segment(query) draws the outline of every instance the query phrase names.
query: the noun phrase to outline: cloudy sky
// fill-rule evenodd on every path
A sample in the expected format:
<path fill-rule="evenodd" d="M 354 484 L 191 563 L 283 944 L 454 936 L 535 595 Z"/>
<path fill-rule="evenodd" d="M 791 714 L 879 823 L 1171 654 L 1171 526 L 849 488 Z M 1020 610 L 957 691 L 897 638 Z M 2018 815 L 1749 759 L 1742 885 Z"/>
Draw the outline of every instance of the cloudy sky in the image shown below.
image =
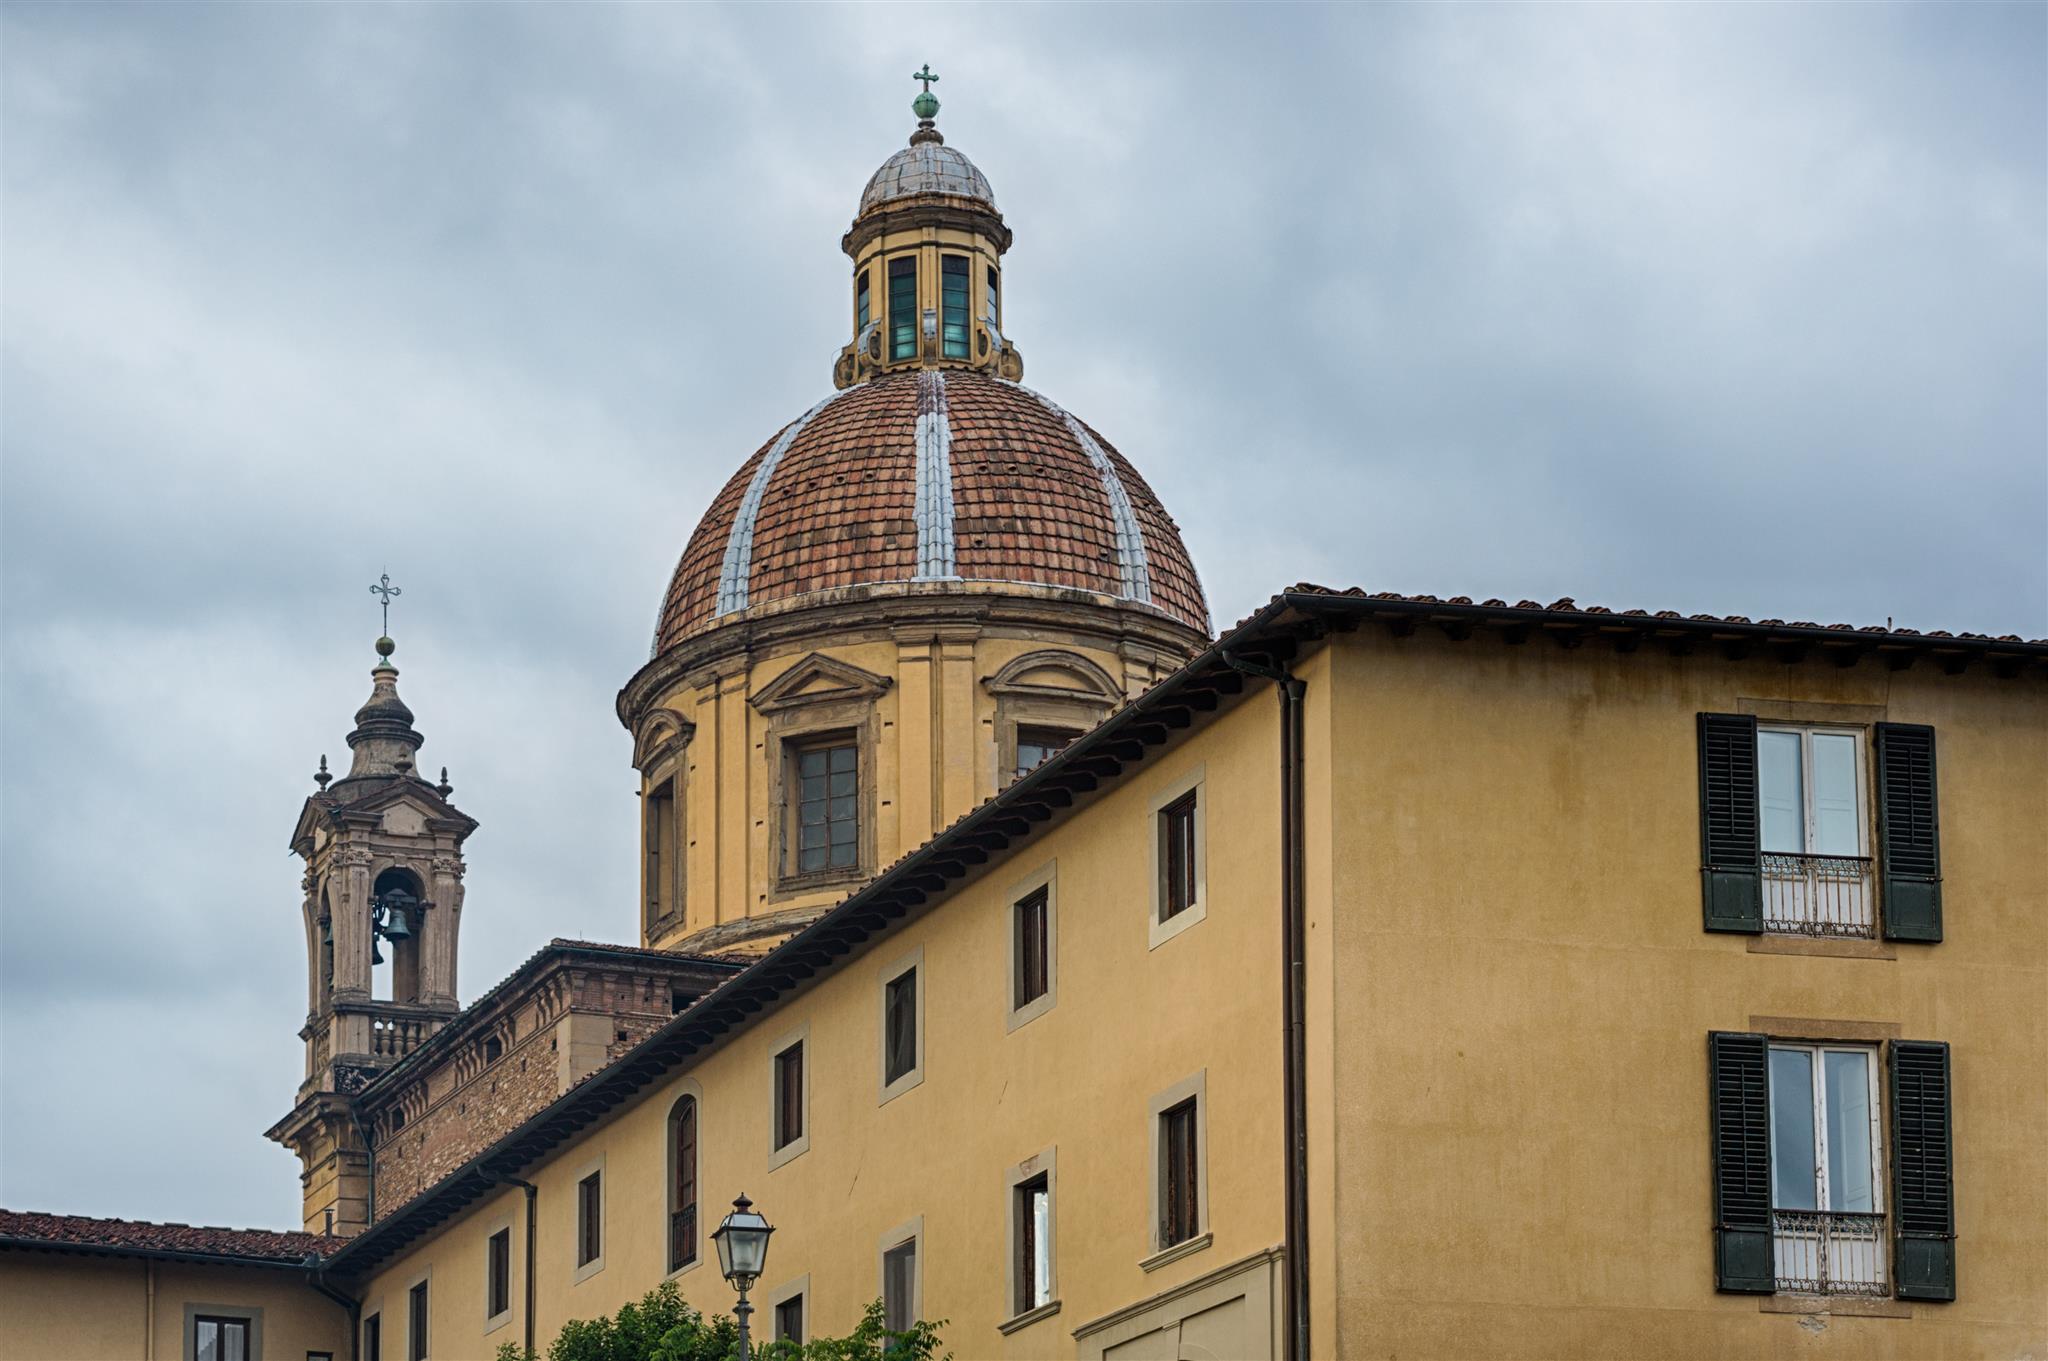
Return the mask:
<path fill-rule="evenodd" d="M 634 931 L 635 784 L 611 701 L 645 654 L 665 577 L 712 492 L 769 433 L 824 394 L 847 310 L 840 238 L 866 176 L 911 130 L 909 71 L 933 63 L 947 137 L 987 171 L 1014 232 L 1005 310 L 1033 384 L 1090 419 L 1139 464 L 1181 523 L 1222 621 L 1293 582 L 2037 635 L 2048 633 L 2047 27 L 2043 5 L 1040 9 L 7 5 L 0 13 L 0 396 L 0 758 L 0 1204 L 209 1223 L 294 1225 L 297 1164 L 260 1132 L 288 1109 L 300 1074 L 305 965 L 289 831 L 319 755 L 340 756 L 379 624 L 367 583 L 392 573 L 402 690 L 480 830 L 471 841 L 462 992 L 472 998 L 551 935 L 624 940 Z"/>

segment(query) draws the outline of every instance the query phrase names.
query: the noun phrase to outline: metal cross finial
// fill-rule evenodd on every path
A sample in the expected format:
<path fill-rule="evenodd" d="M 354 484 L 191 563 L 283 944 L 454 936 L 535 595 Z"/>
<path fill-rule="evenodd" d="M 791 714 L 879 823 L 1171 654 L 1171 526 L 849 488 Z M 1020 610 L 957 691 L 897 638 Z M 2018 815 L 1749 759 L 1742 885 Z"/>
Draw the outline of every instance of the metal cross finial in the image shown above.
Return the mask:
<path fill-rule="evenodd" d="M 929 93 L 931 85 L 941 79 L 938 75 L 931 73 L 928 62 L 923 64 L 922 68 L 919 73 L 914 73 L 911 78 L 922 82 L 924 92 Z"/>
<path fill-rule="evenodd" d="M 402 589 L 390 585 L 390 579 L 388 573 L 380 575 L 380 582 L 369 587 L 371 593 L 380 595 L 383 614 L 383 633 L 388 637 L 388 610 L 392 599 L 402 594 Z"/>

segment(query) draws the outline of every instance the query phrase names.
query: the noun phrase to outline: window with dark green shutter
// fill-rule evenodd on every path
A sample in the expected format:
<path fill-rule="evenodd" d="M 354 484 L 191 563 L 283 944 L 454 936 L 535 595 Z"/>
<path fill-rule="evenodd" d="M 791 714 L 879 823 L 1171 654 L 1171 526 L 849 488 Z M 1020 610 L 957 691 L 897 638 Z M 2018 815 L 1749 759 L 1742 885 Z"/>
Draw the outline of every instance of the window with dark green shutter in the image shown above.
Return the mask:
<path fill-rule="evenodd" d="M 890 340 L 889 354 L 892 360 L 914 358 L 917 353 L 917 298 L 916 263 L 914 257 L 905 256 L 890 260 L 888 267 L 888 297 Z"/>
<path fill-rule="evenodd" d="M 1948 1045 L 1939 1042 L 1895 1041 L 1890 1045 L 1891 1127 L 1897 1294 L 1901 1298 L 1949 1302 L 1956 1298 L 1951 1077 Z"/>
<path fill-rule="evenodd" d="M 1887 939 L 1938 943 L 1943 935 L 1934 729 L 1923 725 L 1880 723 L 1876 728 L 1878 810 L 1883 931 Z"/>
<path fill-rule="evenodd" d="M 1770 1113 L 1767 1039 L 1758 1033 L 1711 1032 L 1709 1036 L 1711 1124 L 1716 1248 L 1715 1261 L 1716 1289 L 1734 1293 L 1774 1293 L 1776 1288 L 1771 1221 Z"/>
<path fill-rule="evenodd" d="M 942 257 L 941 298 L 943 355 L 950 358 L 967 358 L 970 353 L 969 295 L 970 291 L 969 262 L 965 256 L 949 255 Z"/>
<path fill-rule="evenodd" d="M 1704 922 L 1708 931 L 1759 933 L 1763 930 L 1757 777 L 1757 725 L 1752 716 L 1702 713 L 1698 720 Z"/>

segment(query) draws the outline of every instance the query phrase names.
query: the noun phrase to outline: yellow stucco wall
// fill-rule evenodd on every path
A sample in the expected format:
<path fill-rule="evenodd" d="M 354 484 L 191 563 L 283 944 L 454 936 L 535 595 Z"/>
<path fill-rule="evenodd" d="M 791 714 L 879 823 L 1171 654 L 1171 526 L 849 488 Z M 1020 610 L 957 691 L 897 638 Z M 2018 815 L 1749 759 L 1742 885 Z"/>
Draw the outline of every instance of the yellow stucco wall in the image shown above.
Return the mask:
<path fill-rule="evenodd" d="M 778 1225 L 760 1303 L 793 1278 L 809 1275 L 812 1330 L 844 1333 L 879 1292 L 880 1235 L 917 1216 L 924 1217 L 924 1315 L 949 1320 L 945 1340 L 959 1357 L 1073 1356 L 1080 1325 L 1274 1247 L 1281 1236 L 1277 926 L 1272 913 L 1277 867 L 1275 728 L 1268 694 L 1158 752 L 1130 778 L 954 891 L 941 907 L 911 920 L 529 1174 L 539 1189 L 539 1335 L 543 1346 L 564 1320 L 608 1314 L 664 1278 L 668 1111 L 684 1089 L 700 1093 L 701 1191 L 705 1231 L 742 1190 Z M 520 1327 L 482 1336 L 483 1240 L 500 1225 L 514 1225 L 515 1281 L 523 1280 L 521 1194 L 511 1189 L 417 1244 L 365 1286 L 365 1300 L 400 1315 L 409 1283 L 431 1269 L 435 1357 L 483 1356 Z M 1151 1253 L 1152 1096 L 1197 1073 L 1206 1082 L 1210 1246 L 1148 1272 L 1139 1263 Z M 1049 1148 L 1056 1152 L 1056 1316 L 1004 1337 L 995 1324 L 1010 1317 L 1005 1170 Z M 1153 804 L 1159 793 L 1200 769 L 1207 823 L 1206 917 L 1153 948 L 1150 942 Z M 1057 1002 L 1045 1015 L 1008 1030 L 1012 892 L 1047 863 L 1057 871 Z M 923 1083 L 880 1105 L 880 971 L 913 950 L 922 950 L 925 1044 Z M 810 1150 L 769 1171 L 770 1056 L 795 1028 L 808 1027 Z M 576 1279 L 574 1184 L 601 1159 L 606 1190 L 603 1270 Z M 679 1276 L 685 1295 L 705 1309 L 728 1310 L 734 1300 L 706 1240 L 699 1263 Z"/>
<path fill-rule="evenodd" d="M 261 1310 L 261 1349 L 250 1361 L 303 1361 L 309 1351 L 332 1352 L 338 1361 L 349 1355 L 348 1317 L 344 1308 L 309 1288 L 302 1273 L 293 1270 L 219 1267 L 14 1250 L 0 1254 L 0 1361 L 178 1361 L 188 1355 L 187 1307 Z"/>
<path fill-rule="evenodd" d="M 1408 1357 L 2027 1356 L 2048 1352 L 2048 1011 L 2048 901 L 2038 858 L 2048 820 L 2048 713 L 2038 681 L 1907 671 L 1586 650 L 1418 635 L 1397 640 L 1374 628 L 1336 642 L 1327 708 L 1312 714 L 1312 776 L 1333 796 L 1311 812 L 1316 1086 L 1319 1338 L 1345 1356 Z M 1953 1046 L 1959 1301 L 1911 1305 L 1907 1317 L 1796 1316 L 1713 1288 L 1705 1033 L 1769 1028 L 1765 1016 L 1868 1023 Z M 1750 938 L 1702 931 L 1695 714 L 1775 701 L 1849 705 L 1937 728 L 1946 940 L 1856 959 L 1755 953 Z"/>

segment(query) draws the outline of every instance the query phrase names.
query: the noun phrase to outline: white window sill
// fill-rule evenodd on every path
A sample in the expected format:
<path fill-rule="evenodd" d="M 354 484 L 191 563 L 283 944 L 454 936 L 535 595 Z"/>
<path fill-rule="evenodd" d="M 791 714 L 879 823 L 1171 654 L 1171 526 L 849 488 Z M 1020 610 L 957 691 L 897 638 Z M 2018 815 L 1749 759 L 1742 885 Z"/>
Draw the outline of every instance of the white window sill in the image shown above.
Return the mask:
<path fill-rule="evenodd" d="M 487 1318 L 483 1330 L 483 1335 L 487 1336 L 511 1323 L 513 1316 L 513 1310 L 509 1309 Z"/>
<path fill-rule="evenodd" d="M 1166 1248 L 1143 1260 L 1139 1264 L 1143 1271 L 1150 1272 L 1210 1247 L 1213 1241 L 1213 1233 L 1205 1231 L 1199 1235 Z"/>
<path fill-rule="evenodd" d="M 1061 1308 L 1061 1300 L 1055 1299 L 997 1324 L 998 1330 L 1005 1335 L 1010 1335 L 1057 1314 Z"/>
<path fill-rule="evenodd" d="M 1761 1313 L 1809 1315 L 1824 1314 L 1843 1316 L 1893 1318 L 1912 1318 L 1915 1311 L 1910 1303 L 1888 1298 L 1842 1295 L 1831 1296 L 1787 1294 L 1760 1297 L 1759 1308 Z"/>

